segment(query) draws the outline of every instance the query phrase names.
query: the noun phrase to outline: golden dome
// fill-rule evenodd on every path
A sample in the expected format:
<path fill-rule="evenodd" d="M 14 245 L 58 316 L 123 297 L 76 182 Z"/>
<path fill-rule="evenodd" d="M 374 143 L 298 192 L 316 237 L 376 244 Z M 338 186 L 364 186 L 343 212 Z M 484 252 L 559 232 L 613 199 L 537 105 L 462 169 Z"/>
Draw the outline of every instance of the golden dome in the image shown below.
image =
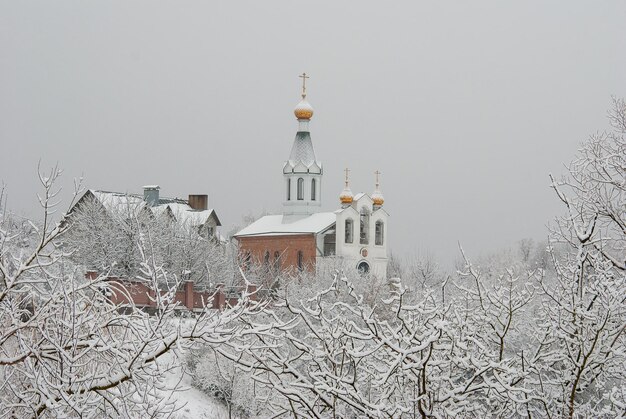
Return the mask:
<path fill-rule="evenodd" d="M 343 190 L 339 196 L 341 204 L 346 205 L 352 204 L 353 200 L 353 195 L 351 190 L 349 187 L 349 173 L 350 171 L 347 167 L 345 170 L 345 186 Z"/>
<path fill-rule="evenodd" d="M 303 98 L 294 110 L 294 113 L 297 119 L 310 119 L 313 115 L 314 111 L 312 107 L 305 98 Z"/>
<path fill-rule="evenodd" d="M 353 201 L 353 195 L 351 191 L 347 186 L 342 192 L 339 197 L 341 204 L 351 204 Z"/>

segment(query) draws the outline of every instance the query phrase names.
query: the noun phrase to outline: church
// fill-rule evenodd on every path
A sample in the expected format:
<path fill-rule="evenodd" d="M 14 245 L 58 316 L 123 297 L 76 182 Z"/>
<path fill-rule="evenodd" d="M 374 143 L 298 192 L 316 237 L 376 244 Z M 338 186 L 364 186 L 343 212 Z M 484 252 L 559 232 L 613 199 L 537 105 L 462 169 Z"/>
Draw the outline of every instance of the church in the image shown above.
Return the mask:
<path fill-rule="evenodd" d="M 375 189 L 371 195 L 364 193 L 353 194 L 349 186 L 349 169 L 345 171 L 345 187 L 338 197 L 340 206 L 337 210 L 330 212 L 321 212 L 323 170 L 322 163 L 316 158 L 309 125 L 315 111 L 306 99 L 306 73 L 299 76 L 303 79 L 302 98 L 294 110 L 298 123 L 298 127 L 288 160 L 284 162 L 282 169 L 284 186 L 282 214 L 264 216 L 234 235 L 238 242 L 244 268 L 252 264 L 263 266 L 274 271 L 296 274 L 303 271 L 315 273 L 325 266 L 356 270 L 363 275 L 369 274 L 382 278 L 386 277 L 388 259 L 387 252 L 387 222 L 389 216 L 383 206 L 384 200 L 379 183 L 379 171 L 375 172 L 376 176 Z"/>

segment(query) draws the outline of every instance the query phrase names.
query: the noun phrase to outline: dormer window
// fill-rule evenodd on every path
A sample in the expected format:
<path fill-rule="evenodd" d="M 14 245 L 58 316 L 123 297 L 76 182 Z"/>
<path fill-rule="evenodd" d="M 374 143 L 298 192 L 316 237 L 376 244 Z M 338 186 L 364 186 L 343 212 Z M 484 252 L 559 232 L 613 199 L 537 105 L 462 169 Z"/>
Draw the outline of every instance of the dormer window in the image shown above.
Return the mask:
<path fill-rule="evenodd" d="M 297 183 L 297 200 L 303 200 L 304 198 L 304 179 L 302 178 L 298 178 Z"/>

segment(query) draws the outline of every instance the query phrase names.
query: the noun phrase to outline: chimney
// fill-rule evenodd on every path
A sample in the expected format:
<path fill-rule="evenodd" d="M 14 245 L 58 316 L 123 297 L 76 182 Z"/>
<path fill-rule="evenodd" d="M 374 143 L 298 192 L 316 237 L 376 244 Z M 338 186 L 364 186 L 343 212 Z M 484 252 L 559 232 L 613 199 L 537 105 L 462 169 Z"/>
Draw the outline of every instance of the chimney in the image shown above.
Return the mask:
<path fill-rule="evenodd" d="M 144 191 L 144 200 L 148 206 L 153 207 L 159 204 L 159 191 L 160 187 L 157 185 L 148 185 L 143 187 Z"/>
<path fill-rule="evenodd" d="M 192 209 L 197 210 L 207 210 L 208 208 L 208 195 L 193 195 L 189 194 L 188 204 Z"/>

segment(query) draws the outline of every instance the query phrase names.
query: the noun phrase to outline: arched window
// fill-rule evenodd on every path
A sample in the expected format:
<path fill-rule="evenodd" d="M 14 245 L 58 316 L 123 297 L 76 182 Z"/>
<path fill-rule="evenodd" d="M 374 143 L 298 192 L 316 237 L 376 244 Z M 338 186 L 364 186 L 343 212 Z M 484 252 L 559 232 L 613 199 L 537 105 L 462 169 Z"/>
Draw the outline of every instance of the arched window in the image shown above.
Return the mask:
<path fill-rule="evenodd" d="M 297 200 L 303 200 L 304 198 L 304 180 L 303 178 L 299 178 L 297 181 Z"/>
<path fill-rule="evenodd" d="M 363 276 L 367 275 L 369 273 L 370 269 L 370 267 L 368 263 L 364 261 L 362 261 L 357 265 L 357 269 L 360 275 Z"/>
<path fill-rule="evenodd" d="M 274 254 L 274 269 L 277 273 L 280 269 L 280 253 L 277 251 L 275 251 Z"/>
<path fill-rule="evenodd" d="M 251 259 L 251 253 L 248 251 L 247 250 L 244 254 L 243 259 L 243 266 L 244 270 L 248 270 L 250 269 Z"/>
<path fill-rule="evenodd" d="M 353 221 L 352 219 L 349 219 L 345 220 L 345 243 L 353 243 Z"/>
<path fill-rule="evenodd" d="M 312 179 L 311 182 L 311 200 L 314 201 L 316 200 L 316 179 Z"/>
<path fill-rule="evenodd" d="M 291 200 L 291 178 L 288 178 L 287 181 L 287 199 L 288 201 Z"/>
<path fill-rule="evenodd" d="M 269 251 L 266 251 L 264 257 L 264 264 L 266 268 L 269 268 L 270 256 L 270 255 Z"/>
<path fill-rule="evenodd" d="M 369 244 L 369 211 L 365 207 L 361 209 L 360 218 L 360 244 Z"/>
<path fill-rule="evenodd" d="M 304 269 L 304 262 L 303 253 L 302 251 L 298 251 L 297 258 L 297 266 L 300 271 L 303 271 Z"/>
<path fill-rule="evenodd" d="M 384 223 L 380 220 L 376 222 L 375 227 L 375 245 L 383 245 L 384 233 Z"/>

